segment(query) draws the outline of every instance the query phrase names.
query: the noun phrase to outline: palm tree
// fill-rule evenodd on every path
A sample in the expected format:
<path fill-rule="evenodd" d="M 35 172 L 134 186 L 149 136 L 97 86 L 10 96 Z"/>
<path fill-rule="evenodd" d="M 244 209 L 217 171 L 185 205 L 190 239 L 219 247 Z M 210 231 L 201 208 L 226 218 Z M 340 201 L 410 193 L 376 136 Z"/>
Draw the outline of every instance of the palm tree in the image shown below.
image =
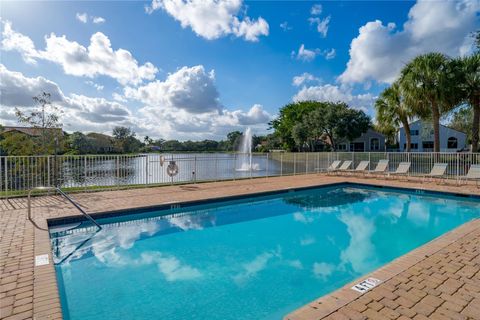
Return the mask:
<path fill-rule="evenodd" d="M 433 123 L 434 135 L 434 152 L 440 152 L 440 118 L 442 114 L 452 109 L 458 104 L 458 95 L 455 90 L 455 77 L 451 76 L 450 58 L 440 53 L 429 53 L 418 56 L 405 66 L 401 73 L 400 83 L 408 100 L 415 101 L 415 113 L 421 115 L 422 118 L 431 118 Z"/>
<path fill-rule="evenodd" d="M 405 98 L 402 95 L 402 91 L 399 82 L 394 82 L 391 86 L 385 89 L 380 95 L 375 104 L 377 115 L 376 117 L 379 124 L 383 127 L 388 128 L 393 126 L 397 128 L 402 124 L 404 128 L 406 137 L 406 151 L 410 153 L 411 141 L 411 136 L 409 122 L 413 116 L 412 110 L 407 106 Z"/>
<path fill-rule="evenodd" d="M 461 79 L 458 82 L 460 93 L 463 99 L 463 102 L 467 103 L 472 107 L 473 111 L 472 136 L 472 152 L 478 152 L 479 148 L 480 114 L 480 51 L 472 55 L 457 59 L 457 65 L 459 66 Z"/>

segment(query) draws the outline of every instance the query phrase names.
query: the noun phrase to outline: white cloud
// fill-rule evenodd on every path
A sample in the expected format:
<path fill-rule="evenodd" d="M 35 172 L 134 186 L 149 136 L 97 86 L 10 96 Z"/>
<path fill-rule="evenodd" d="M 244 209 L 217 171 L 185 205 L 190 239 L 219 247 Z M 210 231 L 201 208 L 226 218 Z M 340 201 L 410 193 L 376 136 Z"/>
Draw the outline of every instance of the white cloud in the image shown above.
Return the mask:
<path fill-rule="evenodd" d="M 316 241 L 317 240 L 313 237 L 311 236 L 307 236 L 301 239 L 300 240 L 300 245 L 303 246 L 307 246 L 315 243 Z"/>
<path fill-rule="evenodd" d="M 316 25 L 316 28 L 319 33 L 325 38 L 327 35 L 329 27 L 330 19 L 331 21 L 331 16 L 328 16 L 322 19 L 317 17 L 311 17 L 307 20 L 309 21 L 311 25 Z"/>
<path fill-rule="evenodd" d="M 202 65 L 198 65 L 190 68 L 183 67 L 174 73 L 169 75 L 165 81 L 156 80 L 138 88 L 125 87 L 125 94 L 126 97 L 141 101 L 146 104 L 159 106 L 166 108 L 182 109 L 192 113 L 202 113 L 212 111 L 221 110 L 222 107 L 219 101 L 219 95 L 214 82 L 215 77 L 213 69 L 207 73 Z"/>
<path fill-rule="evenodd" d="M 334 48 L 330 48 L 332 49 L 325 51 L 325 58 L 326 60 L 330 60 L 336 57 L 336 50 Z"/>
<path fill-rule="evenodd" d="M 33 63 L 39 59 L 47 60 L 55 63 L 61 65 L 66 74 L 91 78 L 102 75 L 111 77 L 117 80 L 120 84 L 124 85 L 129 84 L 138 85 L 144 80 L 153 80 L 158 70 L 152 63 L 148 62 L 143 65 L 139 65 L 130 52 L 126 50 L 122 49 L 113 50 L 109 39 L 104 33 L 98 32 L 91 36 L 89 47 L 85 47 L 74 41 L 68 40 L 65 35 L 59 37 L 53 33 L 45 38 L 46 44 L 45 50 L 41 51 L 36 49 L 30 38 L 12 30 L 11 23 L 7 21 L 4 25 L 2 45 L 2 49 L 8 51 L 17 50 L 26 62 Z"/>
<path fill-rule="evenodd" d="M 189 27 L 198 35 L 209 40 L 217 39 L 230 34 L 238 37 L 242 37 L 248 41 L 258 41 L 259 36 L 267 36 L 269 33 L 269 24 L 260 16 L 256 21 L 245 15 L 242 20 L 237 16 L 242 8 L 242 0 L 153 0 L 150 6 L 146 6 L 146 12 L 150 14 L 156 10 L 162 9 L 175 19 L 180 22 L 183 28 Z"/>
<path fill-rule="evenodd" d="M 310 86 L 311 87 L 303 86 L 300 90 L 293 98 L 294 101 L 304 101 L 308 100 L 321 101 L 328 101 L 335 102 L 339 101 L 344 102 L 355 108 L 365 111 L 371 110 L 376 97 L 369 93 L 356 95 L 352 94 L 351 89 L 330 84 L 324 84 L 326 85 Z"/>
<path fill-rule="evenodd" d="M 322 5 L 320 4 L 314 4 L 311 9 L 310 11 L 311 15 L 320 15 L 322 12 Z"/>
<path fill-rule="evenodd" d="M 313 82 L 321 82 L 321 79 L 317 77 L 316 77 L 311 74 L 307 72 L 304 72 L 304 73 L 298 76 L 294 76 L 292 80 L 292 85 L 296 86 L 300 86 L 306 83 Z"/>
<path fill-rule="evenodd" d="M 7 21 L 2 21 L 3 28 L 2 35 L 2 50 L 9 51 L 18 51 L 22 57 L 24 61 L 30 64 L 36 64 L 36 59 L 40 57 L 40 55 L 35 48 L 33 41 L 28 37 L 24 35 L 13 30 L 11 22 Z"/>
<path fill-rule="evenodd" d="M 120 102 L 127 102 L 127 99 L 122 95 L 118 93 L 114 92 L 113 94 L 112 92 L 112 98 L 117 101 Z"/>
<path fill-rule="evenodd" d="M 295 53 L 295 51 L 292 52 L 292 56 L 296 57 L 296 59 L 304 61 L 310 61 L 314 60 L 317 55 L 318 55 L 320 51 L 319 49 L 315 49 L 309 50 L 311 49 L 306 49 L 304 44 L 301 44 L 300 49 L 299 47 L 298 53 Z"/>
<path fill-rule="evenodd" d="M 46 38 L 46 49 L 42 53 L 42 57 L 47 60 L 60 64 L 63 68 L 66 74 L 78 76 L 83 76 L 92 78 L 99 75 L 105 75 L 113 78 L 123 85 L 130 84 L 136 85 L 140 83 L 144 80 L 153 80 L 158 70 L 154 65 L 148 62 L 143 65 L 139 65 L 130 52 L 123 49 L 113 50 L 109 38 L 101 32 L 97 32 L 91 37 L 89 46 L 87 48 L 73 41 L 69 41 L 65 36 L 58 37 L 53 33 Z"/>
<path fill-rule="evenodd" d="M 94 16 L 93 18 L 92 16 L 92 22 L 95 24 L 101 24 L 106 22 L 106 19 L 102 17 L 98 17 Z"/>
<path fill-rule="evenodd" d="M 231 111 L 227 110 L 207 112 L 205 113 L 190 113 L 183 109 L 163 108 L 160 106 L 152 106 L 148 105 L 141 108 L 138 115 L 140 132 L 151 136 L 162 137 L 166 139 L 174 139 L 185 140 L 194 138 L 197 139 L 223 139 L 228 132 L 235 130 L 244 130 L 245 126 L 250 126 L 255 133 L 262 133 L 266 131 L 268 121 L 272 118 L 260 105 L 254 105 L 248 111 L 238 110 Z"/>
<path fill-rule="evenodd" d="M 2 106 L 15 107 L 32 107 L 34 104 L 32 97 L 44 92 L 50 93 L 52 102 L 63 102 L 64 96 L 57 84 L 42 77 L 30 78 L 24 77 L 22 73 L 8 70 L 3 64 L 0 64 L 0 95 L 1 97 L 0 101 Z"/>
<path fill-rule="evenodd" d="M 76 13 L 76 19 L 81 22 L 85 24 L 86 22 L 87 24 L 88 17 L 87 13 Z"/>
<path fill-rule="evenodd" d="M 312 61 L 318 56 L 324 56 L 326 60 L 329 60 L 335 58 L 336 54 L 336 50 L 334 48 L 330 49 L 322 50 L 318 48 L 312 49 L 307 49 L 304 44 L 301 44 L 299 49 L 298 52 L 292 51 L 291 55 L 292 57 L 297 59 L 298 60 L 306 61 L 307 62 Z"/>
<path fill-rule="evenodd" d="M 383 24 L 380 20 L 372 21 L 367 23 L 359 29 L 359 35 L 351 41 L 350 52 L 350 59 L 347 64 L 347 68 L 339 78 L 340 82 L 347 83 L 363 82 L 370 80 L 374 80 L 380 83 L 391 83 L 398 75 L 402 67 L 410 60 L 417 55 L 433 51 L 444 53 L 448 55 L 455 56 L 468 52 L 468 34 L 478 28 L 479 24 L 478 15 L 480 11 L 480 0 L 436 1 L 420 0 L 409 10 L 408 19 L 404 24 L 402 30 L 397 30 L 394 23 Z"/>
<path fill-rule="evenodd" d="M 8 70 L 4 65 L 0 64 L 0 79 L 1 108 L 0 119 L 7 124 L 13 125 L 16 124 L 15 107 L 28 112 L 34 105 L 33 97 L 43 92 L 47 92 L 51 94 L 51 99 L 54 104 L 60 106 L 63 111 L 61 119 L 66 130 L 73 131 L 79 130 L 84 131 L 94 131 L 103 132 L 110 131 L 116 125 L 133 125 L 131 113 L 127 107 L 119 103 L 106 100 L 102 98 L 94 98 L 73 94 L 65 96 L 56 83 L 41 77 L 32 78 L 26 77 L 21 73 Z"/>
<path fill-rule="evenodd" d="M 318 278 L 325 279 L 331 275 L 334 271 L 335 269 L 335 265 L 327 263 L 321 262 L 319 262 L 321 263 L 315 262 L 313 266 L 313 271 L 314 275 Z"/>
<path fill-rule="evenodd" d="M 305 223 L 303 224 L 308 224 L 314 221 L 313 217 L 311 216 L 306 216 L 300 212 L 295 212 L 293 215 L 294 220 L 298 222 Z"/>
<path fill-rule="evenodd" d="M 92 81 L 89 80 L 85 82 L 87 84 L 93 87 L 99 91 L 101 91 L 105 88 L 104 87 L 103 85 L 100 85 Z"/>
<path fill-rule="evenodd" d="M 146 252 L 141 254 L 140 264 L 149 264 L 156 263 L 159 271 L 163 274 L 166 280 L 170 282 L 177 281 L 192 280 L 201 277 L 202 273 L 197 269 L 191 266 L 184 264 L 174 256 L 167 256 L 159 252 Z"/>
<path fill-rule="evenodd" d="M 260 105 L 256 104 L 247 110 L 228 110 L 221 106 L 218 100 L 218 94 L 213 82 L 213 72 L 204 72 L 203 68 L 184 68 L 175 76 L 171 75 L 167 85 L 162 85 L 169 99 L 163 100 L 155 96 L 150 96 L 146 91 L 140 90 L 136 92 L 134 88 L 127 88 L 139 95 L 135 97 L 143 104 L 138 111 L 132 111 L 125 105 L 127 101 L 125 97 L 117 93 L 112 94 L 114 101 L 96 97 L 90 97 L 76 94 L 64 95 L 57 84 L 42 77 L 32 78 L 26 77 L 22 73 L 10 71 L 0 64 L 0 93 L 1 97 L 0 112 L 0 121 L 6 125 L 16 125 L 15 106 L 25 111 L 31 110 L 33 103 L 32 97 L 44 91 L 52 93 L 52 101 L 64 111 L 61 120 L 66 131 L 93 131 L 105 133 L 110 133 L 113 127 L 118 125 L 131 127 L 140 135 L 182 140 L 193 139 L 197 140 L 206 139 L 224 139 L 227 133 L 234 130 L 244 130 L 246 126 L 250 126 L 255 133 L 264 133 L 272 116 Z M 203 101 L 201 105 L 196 104 L 192 110 L 188 104 L 192 97 L 198 97 L 199 101 Z M 194 80 L 198 76 L 205 81 Z"/>
<path fill-rule="evenodd" d="M 213 70 L 207 72 L 202 65 L 191 67 L 183 67 L 174 73 L 168 75 L 165 81 L 156 80 L 138 88 L 125 87 L 125 97 L 140 101 L 146 105 L 140 110 L 142 121 L 141 127 L 150 132 L 150 136 L 154 131 L 156 135 L 168 138 L 186 139 L 196 136 L 215 138 L 223 137 L 229 131 L 246 126 L 259 126 L 263 131 L 271 117 L 260 104 L 253 105 L 248 111 L 236 110 L 232 111 L 224 109 L 219 100 L 219 95 L 215 83 L 215 75 Z M 159 122 L 163 126 L 158 126 Z"/>
<path fill-rule="evenodd" d="M 76 19 L 81 22 L 85 24 L 90 21 L 95 24 L 101 24 L 106 22 L 106 19 L 102 17 L 98 16 L 90 16 L 86 13 L 76 13 Z"/>
<path fill-rule="evenodd" d="M 378 264 L 378 260 L 375 246 L 372 242 L 372 237 L 375 232 L 375 223 L 363 216 L 357 215 L 349 211 L 340 215 L 340 219 L 347 227 L 347 231 L 350 236 L 350 242 L 347 248 L 343 250 L 340 255 L 343 267 L 348 264 L 355 272 L 364 274 L 372 270 Z"/>
<path fill-rule="evenodd" d="M 255 277 L 260 272 L 266 268 L 268 264 L 272 259 L 276 257 L 280 257 L 280 250 L 275 250 L 277 251 L 265 252 L 258 255 L 251 261 L 243 265 L 243 271 L 233 277 L 234 282 L 238 285 L 242 285 L 249 280 Z"/>
<path fill-rule="evenodd" d="M 291 25 L 290 27 L 287 21 L 282 22 L 280 25 L 279 25 L 282 30 L 285 31 L 292 30 L 292 29 Z"/>

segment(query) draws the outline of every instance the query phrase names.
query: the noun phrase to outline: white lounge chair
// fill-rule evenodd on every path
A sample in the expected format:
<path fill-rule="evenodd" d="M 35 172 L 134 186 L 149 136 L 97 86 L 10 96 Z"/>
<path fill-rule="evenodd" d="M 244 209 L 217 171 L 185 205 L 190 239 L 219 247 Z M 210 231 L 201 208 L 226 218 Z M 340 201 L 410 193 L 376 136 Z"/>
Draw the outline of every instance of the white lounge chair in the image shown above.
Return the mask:
<path fill-rule="evenodd" d="M 347 172 L 350 168 L 352 164 L 352 161 L 348 160 L 346 161 L 342 162 L 344 163 L 334 172 L 340 173 L 343 172 Z"/>
<path fill-rule="evenodd" d="M 410 169 L 411 163 L 412 162 L 401 162 L 397 168 L 396 171 L 392 172 L 387 172 L 387 175 L 390 176 L 406 176 L 408 181 L 408 174 Z"/>
<path fill-rule="evenodd" d="M 384 174 L 388 169 L 389 160 L 379 160 L 374 170 L 370 170 L 365 173 L 370 174 Z"/>
<path fill-rule="evenodd" d="M 351 170 L 346 170 L 347 172 L 354 173 L 366 173 L 364 172 L 368 171 L 368 167 L 370 163 L 370 161 L 361 161 L 357 166 L 355 169 Z"/>
<path fill-rule="evenodd" d="M 470 180 L 476 181 L 476 186 L 479 187 L 480 177 L 480 164 L 472 164 L 469 169 L 466 175 L 458 177 L 458 182 L 464 181 L 466 182 Z"/>
<path fill-rule="evenodd" d="M 430 173 L 424 175 L 422 180 L 424 181 L 428 178 L 432 179 L 433 180 L 435 178 L 445 178 L 445 174 L 448 164 L 449 163 L 434 163 L 434 165 L 432 168 Z"/>
<path fill-rule="evenodd" d="M 336 171 L 339 167 L 342 161 L 338 160 L 336 160 L 332 162 L 328 168 L 324 169 L 318 169 L 317 167 L 317 172 L 327 172 L 327 173 Z"/>

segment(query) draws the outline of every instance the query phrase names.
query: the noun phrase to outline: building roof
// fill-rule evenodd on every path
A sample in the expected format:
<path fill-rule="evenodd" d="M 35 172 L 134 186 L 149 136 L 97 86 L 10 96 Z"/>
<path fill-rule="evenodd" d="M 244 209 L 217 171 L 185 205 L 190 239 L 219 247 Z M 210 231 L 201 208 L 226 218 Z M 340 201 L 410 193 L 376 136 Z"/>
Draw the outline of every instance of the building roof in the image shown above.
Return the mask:
<path fill-rule="evenodd" d="M 5 126 L 4 125 L 3 130 L 1 133 L 13 132 L 17 132 L 25 134 L 33 137 L 37 137 L 41 135 L 42 130 L 57 131 L 63 132 L 61 128 L 37 128 L 31 127 L 11 126 Z"/>
<path fill-rule="evenodd" d="M 441 126 L 450 130 L 452 130 L 466 135 L 467 133 L 456 129 L 446 125 L 444 125 L 440 123 L 440 127 Z M 411 125 L 418 122 L 424 122 L 420 119 L 414 121 L 410 123 L 408 124 Z M 403 124 L 401 127 L 400 125 L 399 132 L 402 128 L 403 130 Z"/>

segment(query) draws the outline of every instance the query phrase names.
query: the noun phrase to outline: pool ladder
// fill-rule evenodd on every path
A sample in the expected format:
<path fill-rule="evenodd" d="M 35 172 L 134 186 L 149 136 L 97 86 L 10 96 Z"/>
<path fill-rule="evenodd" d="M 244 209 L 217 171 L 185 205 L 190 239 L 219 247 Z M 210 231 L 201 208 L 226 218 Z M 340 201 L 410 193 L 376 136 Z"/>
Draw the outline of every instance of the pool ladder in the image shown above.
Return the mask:
<path fill-rule="evenodd" d="M 28 193 L 28 219 L 38 228 L 42 229 L 43 228 L 38 227 L 31 217 L 31 193 L 36 190 L 55 191 L 65 198 L 66 199 L 76 208 L 81 212 L 83 216 L 87 218 L 90 221 L 100 230 L 103 228 L 86 212 L 70 197 L 58 187 L 36 187 L 31 189 L 30 189 Z"/>

